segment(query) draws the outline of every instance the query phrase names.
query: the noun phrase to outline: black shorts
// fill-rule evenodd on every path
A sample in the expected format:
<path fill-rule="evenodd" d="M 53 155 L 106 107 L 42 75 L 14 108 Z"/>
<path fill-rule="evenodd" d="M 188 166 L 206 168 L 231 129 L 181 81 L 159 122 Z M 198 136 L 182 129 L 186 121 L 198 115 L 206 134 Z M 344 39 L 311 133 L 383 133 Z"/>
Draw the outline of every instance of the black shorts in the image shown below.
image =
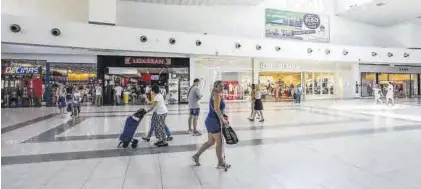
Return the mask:
<path fill-rule="evenodd" d="M 259 111 L 263 110 L 263 106 L 262 101 L 261 99 L 255 99 L 254 106 L 254 110 Z"/>
<path fill-rule="evenodd" d="M 200 112 L 200 108 L 191 108 L 190 111 L 190 115 L 197 116 L 199 116 Z"/>

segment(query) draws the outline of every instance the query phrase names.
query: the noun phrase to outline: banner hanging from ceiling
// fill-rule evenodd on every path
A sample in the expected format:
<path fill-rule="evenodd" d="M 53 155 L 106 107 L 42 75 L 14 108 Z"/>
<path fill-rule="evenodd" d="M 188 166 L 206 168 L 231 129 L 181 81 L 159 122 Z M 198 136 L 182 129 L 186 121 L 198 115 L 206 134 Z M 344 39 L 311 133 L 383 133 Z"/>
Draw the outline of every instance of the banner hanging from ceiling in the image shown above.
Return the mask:
<path fill-rule="evenodd" d="M 289 39 L 306 41 L 321 42 L 330 42 L 330 36 L 329 17 L 324 15 L 315 14 L 285 11 L 274 9 L 266 9 L 265 23 L 266 37 L 270 38 Z"/>

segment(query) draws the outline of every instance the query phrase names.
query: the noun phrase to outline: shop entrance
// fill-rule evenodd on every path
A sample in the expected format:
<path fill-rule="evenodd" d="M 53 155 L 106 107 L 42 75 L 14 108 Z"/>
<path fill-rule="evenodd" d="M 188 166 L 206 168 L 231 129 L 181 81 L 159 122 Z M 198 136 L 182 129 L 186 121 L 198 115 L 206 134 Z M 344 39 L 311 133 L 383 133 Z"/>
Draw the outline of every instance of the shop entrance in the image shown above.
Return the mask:
<path fill-rule="evenodd" d="M 268 101 L 271 101 L 283 99 L 288 100 L 292 100 L 291 90 L 298 86 L 297 85 L 301 84 L 301 72 L 259 72 L 259 78 L 260 84 L 259 86 L 263 94 L 263 98 Z"/>

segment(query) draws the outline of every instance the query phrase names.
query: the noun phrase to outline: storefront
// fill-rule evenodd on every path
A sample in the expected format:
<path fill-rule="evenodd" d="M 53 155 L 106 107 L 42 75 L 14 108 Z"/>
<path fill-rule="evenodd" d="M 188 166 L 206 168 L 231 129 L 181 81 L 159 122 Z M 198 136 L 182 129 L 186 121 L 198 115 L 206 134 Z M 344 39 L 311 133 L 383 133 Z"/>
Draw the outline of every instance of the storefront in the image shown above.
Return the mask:
<path fill-rule="evenodd" d="M 222 80 L 224 84 L 223 98 L 228 101 L 244 101 L 250 98 L 250 94 L 252 81 L 252 64 L 251 59 L 243 58 L 223 58 L 201 57 L 196 58 L 190 60 L 194 64 L 191 64 L 191 75 L 190 80 L 197 78 L 201 80 L 200 87 L 203 95 L 202 102 L 208 102 L 210 98 L 211 91 L 213 86 L 213 83 L 218 80 Z"/>
<path fill-rule="evenodd" d="M 43 69 L 45 66 L 45 62 L 32 61 L 26 60 L 2 60 L 2 71 L 1 84 L 2 96 L 1 94 L 2 102 L 2 107 L 26 107 L 41 106 L 43 100 L 44 90 L 43 79 L 46 73 L 43 73 Z"/>
<path fill-rule="evenodd" d="M 187 103 L 187 95 L 190 84 L 189 58 L 174 58 L 152 57 L 133 57 L 111 56 L 98 56 L 97 73 L 98 81 L 103 87 L 103 103 L 107 105 L 118 104 L 123 103 L 142 104 L 153 99 L 151 92 L 151 86 L 155 85 L 159 86 L 164 97 L 167 103 L 170 104 Z M 116 96 L 115 92 L 122 90 L 122 94 Z M 117 96 L 122 96 L 122 99 L 116 99 Z"/>
<path fill-rule="evenodd" d="M 364 64 L 360 64 L 361 80 L 361 96 L 364 97 L 373 96 L 373 89 L 375 84 L 379 84 L 385 95 L 388 82 L 392 82 L 395 87 L 395 96 L 401 98 L 412 97 L 416 97 L 421 95 L 420 89 L 421 79 L 421 66 L 406 66 L 398 65 L 394 66 L 386 65 Z"/>
<path fill-rule="evenodd" d="M 300 84 L 303 91 L 303 97 L 307 99 L 318 99 L 341 98 L 352 98 L 356 96 L 359 75 L 358 74 L 358 64 L 346 63 L 324 63 L 314 62 L 292 61 L 266 60 L 255 60 L 253 64 L 254 70 L 254 81 L 259 84 L 260 89 L 262 90 L 266 101 L 276 100 L 277 99 L 291 99 L 292 97 L 291 90 L 296 88 Z"/>

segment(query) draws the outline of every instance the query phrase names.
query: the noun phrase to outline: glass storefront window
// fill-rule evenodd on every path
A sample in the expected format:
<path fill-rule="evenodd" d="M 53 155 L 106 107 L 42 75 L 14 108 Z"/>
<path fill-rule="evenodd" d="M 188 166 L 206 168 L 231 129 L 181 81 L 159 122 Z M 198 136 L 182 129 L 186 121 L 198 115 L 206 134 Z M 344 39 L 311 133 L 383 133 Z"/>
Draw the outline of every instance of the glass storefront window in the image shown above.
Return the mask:
<path fill-rule="evenodd" d="M 418 74 L 411 74 L 411 92 L 410 96 L 412 97 L 416 97 L 418 93 Z"/>
<path fill-rule="evenodd" d="M 322 86 L 322 78 L 321 73 L 314 73 L 314 93 L 315 95 L 319 95 L 321 94 Z"/>
<path fill-rule="evenodd" d="M 369 96 L 373 96 L 374 86 L 376 83 L 376 78 L 375 73 L 361 73 L 361 78 L 362 88 L 361 95 L 364 97 Z M 387 74 L 386 77 L 387 79 Z"/>
<path fill-rule="evenodd" d="M 314 81 L 313 74 L 314 73 L 310 73 L 306 72 L 304 75 L 305 85 L 305 94 L 308 95 L 313 95 L 314 90 L 313 85 L 314 87 L 313 79 Z"/>
<path fill-rule="evenodd" d="M 410 74 L 389 74 L 389 80 L 394 84 L 395 90 L 395 95 L 398 97 L 405 97 L 410 95 L 410 88 L 411 90 L 410 83 Z"/>

